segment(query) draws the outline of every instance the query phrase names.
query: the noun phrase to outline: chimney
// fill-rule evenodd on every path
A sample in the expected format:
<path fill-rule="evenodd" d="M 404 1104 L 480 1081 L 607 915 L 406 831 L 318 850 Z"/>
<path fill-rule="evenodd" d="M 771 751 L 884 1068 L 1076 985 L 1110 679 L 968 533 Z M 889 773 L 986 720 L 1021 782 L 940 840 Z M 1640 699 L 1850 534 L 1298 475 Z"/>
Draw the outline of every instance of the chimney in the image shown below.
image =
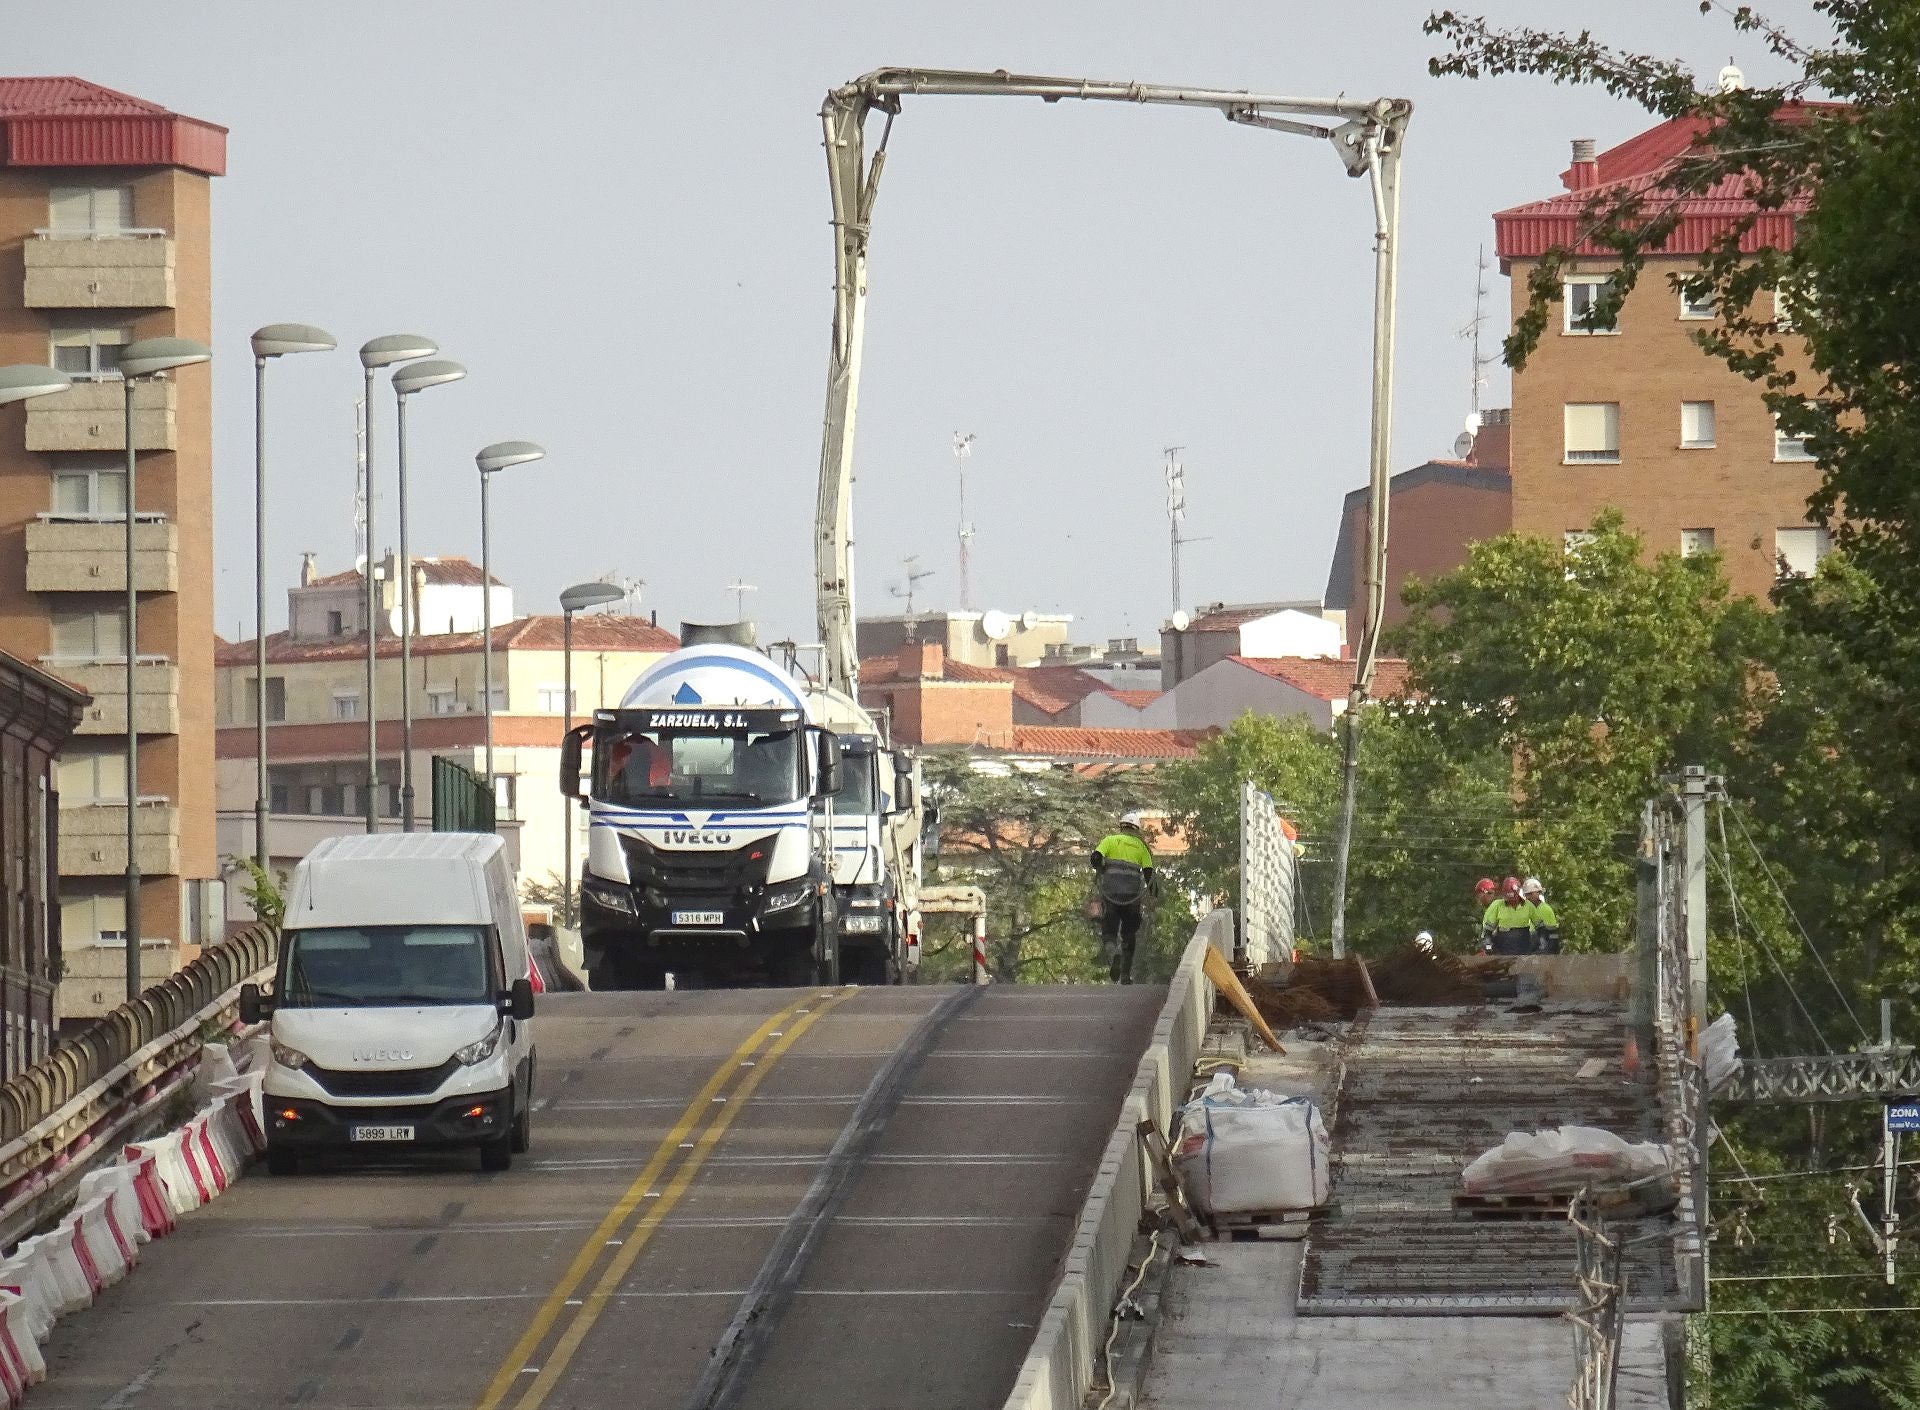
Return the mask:
<path fill-rule="evenodd" d="M 1477 467 L 1495 470 L 1508 470 L 1510 466 L 1510 447 L 1511 429 L 1510 408 L 1483 409 L 1481 426 L 1474 438 L 1473 445 L 1467 457 L 1468 463 Z"/>
<path fill-rule="evenodd" d="M 1595 140 L 1591 138 L 1578 138 L 1571 140 L 1572 164 L 1564 179 L 1568 189 L 1576 191 L 1589 189 L 1598 184 L 1599 179 Z"/>
<path fill-rule="evenodd" d="M 318 579 L 319 575 L 317 569 L 317 554 L 305 551 L 302 555 L 302 563 L 300 573 L 300 586 L 305 587 L 311 587 Z"/>
<path fill-rule="evenodd" d="M 938 680 L 944 678 L 944 647 L 938 642 L 923 642 L 913 641 L 902 644 L 896 651 L 896 662 L 901 675 L 908 678 Z"/>

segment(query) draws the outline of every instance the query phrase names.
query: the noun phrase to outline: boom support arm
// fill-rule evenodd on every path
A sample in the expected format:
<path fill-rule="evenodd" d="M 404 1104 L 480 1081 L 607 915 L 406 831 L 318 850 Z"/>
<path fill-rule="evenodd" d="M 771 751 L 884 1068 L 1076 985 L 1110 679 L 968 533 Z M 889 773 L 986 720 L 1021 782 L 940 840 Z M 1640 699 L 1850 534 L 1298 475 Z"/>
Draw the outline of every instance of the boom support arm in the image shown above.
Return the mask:
<path fill-rule="evenodd" d="M 873 207 L 890 127 L 904 95 L 1037 97 L 1049 103 L 1067 99 L 1210 108 L 1236 123 L 1331 141 L 1349 176 L 1369 176 L 1374 186 L 1377 248 L 1390 271 L 1396 241 L 1398 160 L 1412 104 L 1399 98 L 1363 101 L 1266 95 L 1240 91 L 975 71 L 890 68 L 874 71 L 828 93 L 821 112 L 830 182 L 835 249 L 835 294 L 815 531 L 816 603 L 827 685 L 853 696 L 857 691 L 850 525 L 853 444 L 866 292 L 866 265 Z M 1385 347 L 1377 299 L 1375 398 L 1371 463 L 1373 546 L 1369 561 L 1369 614 L 1355 673 L 1355 698 L 1363 698 L 1371 681 L 1384 579 L 1388 417 L 1382 400 L 1391 386 L 1380 370 L 1382 354 L 1391 366 L 1391 285 L 1385 291 Z M 876 109 L 887 114 L 887 124 L 870 163 L 864 154 L 866 116 Z"/>

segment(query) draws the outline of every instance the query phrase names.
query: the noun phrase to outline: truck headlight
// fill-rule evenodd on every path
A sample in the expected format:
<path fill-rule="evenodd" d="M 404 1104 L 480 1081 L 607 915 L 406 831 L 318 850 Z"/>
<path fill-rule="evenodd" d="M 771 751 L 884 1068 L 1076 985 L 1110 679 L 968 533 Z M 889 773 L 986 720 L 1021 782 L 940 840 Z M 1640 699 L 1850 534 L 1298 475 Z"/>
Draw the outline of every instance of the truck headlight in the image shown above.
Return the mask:
<path fill-rule="evenodd" d="M 454 1054 L 455 1060 L 463 1066 L 473 1066 L 485 1061 L 492 1057 L 496 1051 L 505 1028 L 505 1024 L 496 1024 L 492 1031 L 484 1037 L 457 1050 Z"/>
<path fill-rule="evenodd" d="M 631 916 L 637 916 L 637 910 L 632 896 L 626 887 L 607 882 L 595 881 L 587 884 L 584 888 L 585 894 L 604 907 Z"/>
<path fill-rule="evenodd" d="M 769 911 L 787 909 L 803 904 L 813 896 L 814 888 L 812 883 L 786 887 L 776 891 L 768 892 L 763 908 Z"/>
<path fill-rule="evenodd" d="M 270 1054 L 275 1063 L 290 1070 L 301 1070 L 308 1066 L 310 1061 L 309 1057 L 301 1051 L 276 1041 L 270 1041 Z"/>

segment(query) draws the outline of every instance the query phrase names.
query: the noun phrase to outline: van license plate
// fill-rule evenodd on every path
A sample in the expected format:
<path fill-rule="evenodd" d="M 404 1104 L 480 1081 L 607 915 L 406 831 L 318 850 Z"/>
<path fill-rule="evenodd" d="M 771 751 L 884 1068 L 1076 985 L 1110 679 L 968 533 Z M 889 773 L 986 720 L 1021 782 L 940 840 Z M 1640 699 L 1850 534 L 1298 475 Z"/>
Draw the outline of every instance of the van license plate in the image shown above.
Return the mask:
<path fill-rule="evenodd" d="M 415 1128 L 409 1125 L 374 1126 L 370 1125 L 356 1125 L 351 1128 L 350 1139 L 354 1142 L 406 1142 L 415 1140 Z"/>
<path fill-rule="evenodd" d="M 676 925 L 706 925 L 717 926 L 724 923 L 724 913 L 720 911 L 673 911 L 672 922 Z"/>

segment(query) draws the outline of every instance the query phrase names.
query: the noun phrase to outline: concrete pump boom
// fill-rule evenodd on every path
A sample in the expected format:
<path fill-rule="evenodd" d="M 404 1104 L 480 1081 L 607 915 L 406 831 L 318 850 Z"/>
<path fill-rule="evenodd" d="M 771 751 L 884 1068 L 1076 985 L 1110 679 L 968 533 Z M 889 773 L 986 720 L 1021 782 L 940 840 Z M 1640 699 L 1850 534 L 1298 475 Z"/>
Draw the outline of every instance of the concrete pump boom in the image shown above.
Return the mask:
<path fill-rule="evenodd" d="M 1345 884 L 1355 796 L 1359 710 L 1370 690 L 1384 609 L 1390 443 L 1399 162 L 1412 103 L 1399 99 L 1356 100 L 1267 95 L 1242 91 L 958 70 L 888 68 L 876 70 L 829 92 L 821 111 L 831 190 L 835 253 L 835 296 L 816 521 L 816 596 L 827 685 L 852 697 L 857 691 L 850 529 L 852 454 L 866 294 L 866 266 L 873 208 L 893 119 L 906 95 L 1037 97 L 1050 103 L 1068 99 L 1211 108 L 1235 123 L 1330 141 L 1350 177 L 1367 177 L 1373 199 L 1376 250 L 1367 611 L 1356 657 L 1345 736 L 1345 785 L 1336 852 L 1333 940 L 1336 954 L 1343 953 Z M 865 156 L 865 119 L 877 109 L 888 119 L 870 162 Z"/>

